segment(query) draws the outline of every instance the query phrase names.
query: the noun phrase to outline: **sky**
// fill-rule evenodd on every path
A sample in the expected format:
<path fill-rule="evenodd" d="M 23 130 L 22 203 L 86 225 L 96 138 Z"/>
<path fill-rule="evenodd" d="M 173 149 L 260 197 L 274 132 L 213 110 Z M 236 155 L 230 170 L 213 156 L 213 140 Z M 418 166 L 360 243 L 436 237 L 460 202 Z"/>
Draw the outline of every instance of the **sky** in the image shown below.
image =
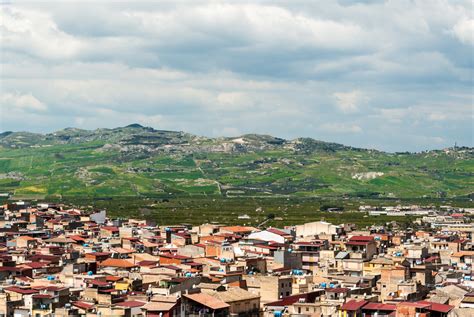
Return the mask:
<path fill-rule="evenodd" d="M 473 6 L 470 0 L 325 1 L 215 1 L 125 2 L 95 1 L 29 2 L 0 0 L 0 131 L 29 131 L 46 133 L 69 127 L 88 129 L 117 127 L 137 123 L 157 129 L 176 130 L 212 137 L 258 133 L 287 138 L 307 137 L 361 147 L 390 151 L 419 151 L 459 145 L 473 146 L 474 124 L 473 62 L 474 40 Z"/>

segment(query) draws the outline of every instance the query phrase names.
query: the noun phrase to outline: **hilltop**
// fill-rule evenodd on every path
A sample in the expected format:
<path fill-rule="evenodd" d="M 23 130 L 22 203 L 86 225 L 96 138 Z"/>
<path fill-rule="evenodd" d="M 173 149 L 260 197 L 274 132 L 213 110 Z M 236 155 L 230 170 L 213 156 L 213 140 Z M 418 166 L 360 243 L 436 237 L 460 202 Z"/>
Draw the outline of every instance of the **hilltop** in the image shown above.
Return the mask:
<path fill-rule="evenodd" d="M 358 148 L 306 138 L 288 140 L 268 135 L 248 134 L 236 137 L 209 138 L 182 132 L 158 130 L 136 124 L 112 129 L 87 130 L 70 128 L 47 134 L 24 132 L 5 132 L 0 134 L 0 192 L 10 192 L 18 196 L 88 196 L 93 197 L 126 196 L 148 197 L 178 195 L 256 196 L 387 197 L 406 198 L 423 197 L 466 197 L 471 194 L 474 187 L 474 149 L 465 147 L 416 153 L 392 153 Z"/>

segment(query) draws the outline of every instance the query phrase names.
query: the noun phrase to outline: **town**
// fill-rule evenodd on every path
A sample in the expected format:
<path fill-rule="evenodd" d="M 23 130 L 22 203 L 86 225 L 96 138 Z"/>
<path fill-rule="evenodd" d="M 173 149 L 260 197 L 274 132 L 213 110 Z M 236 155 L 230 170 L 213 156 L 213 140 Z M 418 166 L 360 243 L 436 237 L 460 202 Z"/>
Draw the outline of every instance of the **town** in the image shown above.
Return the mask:
<path fill-rule="evenodd" d="M 334 225 L 324 221 L 317 221 L 281 228 L 217 224 L 157 226 L 144 220 L 108 218 L 106 211 L 87 211 L 60 204 L 11 202 L 0 207 L 0 316 L 26 317 L 63 316 L 266 316 L 474 316 L 474 277 L 472 266 L 474 258 L 472 209 L 445 209 L 421 214 L 415 228 L 401 228 L 394 223 L 357 229 L 353 224 Z M 409 209 L 397 207 L 389 211 Z M 376 210 L 365 205 L 366 210 Z"/>

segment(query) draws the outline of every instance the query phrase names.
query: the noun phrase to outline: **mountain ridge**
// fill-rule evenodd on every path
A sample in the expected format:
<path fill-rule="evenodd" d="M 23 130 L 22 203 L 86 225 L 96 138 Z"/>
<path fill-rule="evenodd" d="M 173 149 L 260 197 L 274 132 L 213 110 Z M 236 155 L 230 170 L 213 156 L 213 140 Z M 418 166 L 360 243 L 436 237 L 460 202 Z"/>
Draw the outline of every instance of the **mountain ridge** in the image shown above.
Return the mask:
<path fill-rule="evenodd" d="M 263 134 L 249 133 L 237 136 L 229 136 L 209 137 L 196 135 L 181 131 L 165 130 L 161 130 L 150 127 L 143 126 L 137 123 L 133 123 L 122 127 L 110 128 L 99 128 L 90 130 L 73 127 L 69 127 L 49 133 L 38 133 L 26 131 L 5 131 L 0 133 L 0 146 L 9 147 L 21 147 L 45 144 L 46 145 L 53 141 L 66 141 L 70 138 L 91 137 L 95 134 L 109 134 L 122 131 L 131 133 L 140 131 L 142 132 L 168 134 L 187 136 L 193 139 L 200 140 L 212 140 L 226 142 L 231 142 L 236 140 L 243 139 L 242 144 L 256 142 L 264 142 L 279 145 L 291 143 L 303 143 L 316 145 L 326 145 L 327 150 L 331 148 L 362 150 L 382 152 L 389 154 L 402 152 L 389 152 L 377 149 L 371 148 L 356 147 L 335 142 L 319 140 L 311 137 L 299 137 L 292 139 L 288 139 L 277 137 L 267 134 Z M 404 151 L 403 153 L 410 153 L 414 154 L 418 153 L 445 150 L 455 148 L 446 148 L 444 149 L 433 149 L 425 151 L 415 152 Z M 31 138 L 32 143 L 25 142 L 25 137 Z M 456 148 L 467 149 L 474 149 L 470 147 L 460 146 Z M 90 139 L 85 139 L 84 142 L 90 141 Z"/>

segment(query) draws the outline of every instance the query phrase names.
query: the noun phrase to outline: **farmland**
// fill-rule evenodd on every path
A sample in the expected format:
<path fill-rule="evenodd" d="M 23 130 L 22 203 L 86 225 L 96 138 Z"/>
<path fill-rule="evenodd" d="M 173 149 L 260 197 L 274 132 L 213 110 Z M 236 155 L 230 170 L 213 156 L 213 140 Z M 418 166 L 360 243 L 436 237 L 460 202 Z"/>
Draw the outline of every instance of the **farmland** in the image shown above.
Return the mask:
<path fill-rule="evenodd" d="M 474 184 L 474 157 L 472 148 L 462 148 L 415 153 L 389 153 L 373 150 L 361 149 L 309 139 L 285 140 L 269 136 L 248 135 L 237 138 L 204 138 L 180 132 L 160 131 L 135 125 L 113 129 L 84 130 L 68 129 L 47 135 L 24 133 L 3 133 L 0 137 L 0 192 L 12 194 L 14 198 L 62 199 L 69 197 L 87 197 L 91 199 L 109 197 L 166 198 L 173 197 L 246 198 L 359 198 L 403 199 L 440 198 L 468 199 L 473 192 Z"/>

